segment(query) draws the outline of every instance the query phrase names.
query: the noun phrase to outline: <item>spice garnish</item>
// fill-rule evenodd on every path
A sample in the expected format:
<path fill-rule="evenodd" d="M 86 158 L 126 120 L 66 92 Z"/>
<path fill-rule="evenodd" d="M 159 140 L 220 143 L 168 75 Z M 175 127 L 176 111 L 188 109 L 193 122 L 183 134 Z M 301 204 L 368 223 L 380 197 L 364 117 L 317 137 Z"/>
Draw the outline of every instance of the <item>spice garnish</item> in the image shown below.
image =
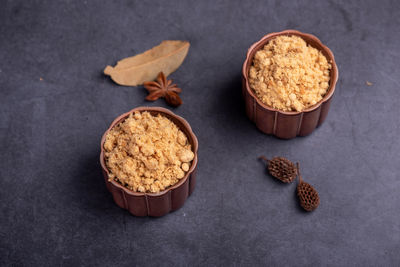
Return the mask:
<path fill-rule="evenodd" d="M 280 180 L 285 183 L 290 183 L 294 181 L 297 176 L 297 171 L 295 165 L 289 160 L 283 157 L 275 157 L 270 160 L 268 159 L 264 156 L 261 156 L 258 158 L 263 160 L 267 163 L 267 167 L 270 174 L 274 177 Z"/>
<path fill-rule="evenodd" d="M 149 93 L 145 100 L 154 101 L 161 97 L 165 98 L 165 101 L 170 105 L 176 107 L 182 104 L 182 101 L 178 94 L 182 91 L 176 84 L 172 84 L 172 80 L 167 80 L 163 72 L 160 72 L 157 77 L 156 81 L 144 82 L 144 87 Z"/>
<path fill-rule="evenodd" d="M 179 67 L 183 62 L 188 52 L 190 45 L 187 41 L 167 40 L 156 46 L 140 54 L 120 60 L 114 67 L 108 65 L 104 70 L 104 74 L 110 76 L 114 82 L 120 85 L 129 86 L 135 86 L 143 84 L 144 81 L 154 80 L 159 72 L 163 71 L 167 76 L 179 68 Z"/>
<path fill-rule="evenodd" d="M 299 178 L 299 183 L 297 187 L 297 194 L 299 198 L 300 202 L 300 205 L 307 211 L 312 211 L 316 209 L 319 206 L 320 200 L 318 193 L 313 186 L 303 181 L 300 172 L 299 167 L 299 163 L 297 163 L 297 171 Z"/>

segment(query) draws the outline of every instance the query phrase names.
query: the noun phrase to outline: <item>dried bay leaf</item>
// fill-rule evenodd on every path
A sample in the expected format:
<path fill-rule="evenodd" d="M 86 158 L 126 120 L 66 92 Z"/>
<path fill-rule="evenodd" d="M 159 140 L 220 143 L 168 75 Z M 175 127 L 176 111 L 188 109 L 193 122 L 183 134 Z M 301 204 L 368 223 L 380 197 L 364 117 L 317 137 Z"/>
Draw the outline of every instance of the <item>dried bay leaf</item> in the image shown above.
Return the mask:
<path fill-rule="evenodd" d="M 104 74 L 109 76 L 118 84 L 128 86 L 134 86 L 142 84 L 146 81 L 150 81 L 155 80 L 158 74 L 162 72 L 167 76 L 176 70 L 183 62 L 188 52 L 190 45 L 188 41 L 166 40 L 153 48 L 135 56 L 126 58 L 119 61 L 118 62 L 115 67 L 107 66 L 104 70 Z"/>

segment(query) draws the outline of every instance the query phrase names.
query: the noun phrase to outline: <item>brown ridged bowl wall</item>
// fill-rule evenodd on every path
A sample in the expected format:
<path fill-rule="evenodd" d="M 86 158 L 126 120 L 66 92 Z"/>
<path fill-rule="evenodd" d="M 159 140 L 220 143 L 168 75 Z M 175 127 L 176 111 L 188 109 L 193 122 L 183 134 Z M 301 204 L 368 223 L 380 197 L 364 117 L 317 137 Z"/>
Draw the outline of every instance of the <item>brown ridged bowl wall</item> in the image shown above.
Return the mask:
<path fill-rule="evenodd" d="M 195 187 L 196 181 L 196 174 L 198 158 L 198 141 L 187 121 L 164 108 L 158 107 L 138 107 L 117 117 L 112 123 L 101 139 L 101 145 L 100 162 L 107 189 L 110 191 L 116 204 L 120 207 L 127 210 L 132 214 L 136 216 L 150 216 L 157 217 L 165 215 L 182 207 L 187 198 L 191 195 Z M 171 120 L 187 135 L 188 139 L 192 146 L 192 149 L 195 155 L 190 168 L 184 177 L 178 183 L 159 193 L 145 193 L 135 192 L 123 186 L 115 180 L 109 180 L 109 172 L 105 164 L 104 149 L 104 145 L 105 139 L 109 131 L 117 124 L 126 119 L 129 115 L 136 111 L 142 112 L 147 111 L 153 114 L 161 114 Z"/>
<path fill-rule="evenodd" d="M 290 139 L 299 136 L 305 136 L 313 132 L 313 130 L 323 123 L 327 116 L 332 98 L 338 78 L 338 71 L 334 56 L 330 49 L 321 43 L 319 39 L 313 35 L 304 33 L 294 30 L 287 30 L 266 35 L 262 39 L 255 43 L 248 49 L 247 56 L 242 68 L 242 91 L 245 103 L 247 117 L 255 123 L 258 129 L 267 134 L 273 135 L 283 139 Z M 328 91 L 321 101 L 314 105 L 300 112 L 291 112 L 278 110 L 268 106 L 261 102 L 250 87 L 248 81 L 249 70 L 256 52 L 264 46 L 270 40 L 281 35 L 295 35 L 304 39 L 306 43 L 321 51 L 332 65 L 330 73 L 330 81 Z"/>

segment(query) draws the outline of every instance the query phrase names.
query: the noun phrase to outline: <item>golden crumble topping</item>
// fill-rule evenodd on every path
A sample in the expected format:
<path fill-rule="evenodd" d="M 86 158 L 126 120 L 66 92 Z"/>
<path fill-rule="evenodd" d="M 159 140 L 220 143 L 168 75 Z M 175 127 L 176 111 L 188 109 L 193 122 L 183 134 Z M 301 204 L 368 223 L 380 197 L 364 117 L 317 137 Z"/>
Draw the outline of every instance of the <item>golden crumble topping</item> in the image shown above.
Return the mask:
<path fill-rule="evenodd" d="M 321 100 L 326 93 L 329 87 L 330 73 L 331 65 L 321 51 L 309 45 L 301 38 L 297 36 L 278 36 L 267 43 L 263 48 L 256 52 L 249 73 L 249 83 L 258 98 L 265 104 L 276 109 L 284 111 L 301 111 L 315 104 Z"/>
<path fill-rule="evenodd" d="M 106 164 L 110 172 L 109 178 L 118 181 L 132 191 L 157 193 L 175 184 L 184 177 L 189 168 L 194 157 L 191 147 L 186 135 L 169 119 L 159 114 L 154 116 L 147 112 L 136 112 L 129 116 L 126 120 L 113 127 L 106 136 L 106 140 L 104 144 Z"/>

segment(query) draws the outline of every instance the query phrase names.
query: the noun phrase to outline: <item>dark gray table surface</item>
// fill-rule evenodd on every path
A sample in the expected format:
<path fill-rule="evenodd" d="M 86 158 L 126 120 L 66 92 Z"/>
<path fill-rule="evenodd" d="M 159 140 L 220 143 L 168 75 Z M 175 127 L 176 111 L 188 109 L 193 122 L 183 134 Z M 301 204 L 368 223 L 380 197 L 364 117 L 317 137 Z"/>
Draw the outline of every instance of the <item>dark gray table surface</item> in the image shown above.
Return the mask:
<path fill-rule="evenodd" d="M 102 265 L 106 266 L 161 265 L 227 266 L 231 265 L 330 266 L 400 266 L 400 141 L 400 82 L 400 1 L 166 1 L 0 1 L 0 265 L 53 266 Z M 103 67 L 122 58 L 145 51 L 166 39 L 190 40 L 191 48 L 182 66 L 170 76 L 183 88 L 183 105 L 173 111 L 188 120 L 199 140 L 199 159 L 197 185 L 194 193 L 180 210 L 158 219 L 135 217 L 115 205 L 104 184 L 98 160 L 101 136 L 115 117 L 137 106 L 166 106 L 164 101 L 146 102 L 144 87 L 120 87 L 102 74 Z M 265 34 L 290 28 L 314 34 L 335 53 L 340 75 L 328 119 L 312 135 L 287 141 L 264 135 L 246 117 L 241 96 L 241 67 L 248 47 Z M 320 207 L 313 213 L 304 213 L 296 202 L 296 184 L 284 185 L 267 176 L 264 165 L 256 159 L 261 154 L 268 156 L 284 156 L 301 163 L 303 178 L 318 189 L 321 199 Z"/>

